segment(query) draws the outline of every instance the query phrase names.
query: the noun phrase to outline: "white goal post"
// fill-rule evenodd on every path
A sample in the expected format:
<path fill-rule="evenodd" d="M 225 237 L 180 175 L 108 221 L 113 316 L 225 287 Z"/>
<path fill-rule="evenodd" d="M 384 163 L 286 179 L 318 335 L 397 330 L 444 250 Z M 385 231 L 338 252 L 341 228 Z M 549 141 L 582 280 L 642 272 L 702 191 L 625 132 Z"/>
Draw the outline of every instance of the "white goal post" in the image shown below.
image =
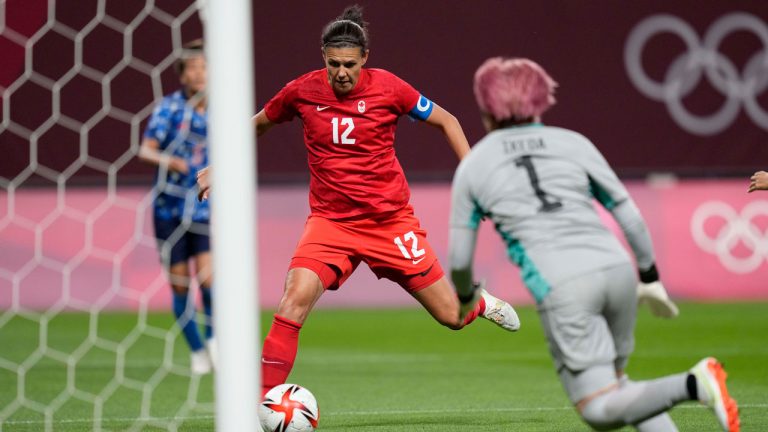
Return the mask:
<path fill-rule="evenodd" d="M 255 184 L 256 180 L 254 130 L 251 120 L 254 109 L 254 83 L 250 0 L 233 0 L 229 1 L 212 1 L 202 6 L 205 19 L 206 48 L 209 74 L 210 128 L 212 179 L 212 231 L 215 283 L 222 288 L 216 291 L 214 302 L 214 324 L 218 337 L 220 359 L 215 378 L 216 400 L 216 430 L 222 432 L 248 431 L 261 430 L 256 411 L 260 389 L 259 377 L 260 365 L 258 353 L 258 298 L 257 294 L 255 232 L 256 221 L 255 198 Z"/>
<path fill-rule="evenodd" d="M 18 0 L 0 0 L 0 53 L 4 56 L 0 79 L 0 421 L 0 432 L 22 430 L 47 431 L 70 430 L 113 431 L 184 430 L 261 431 L 256 414 L 260 393 L 260 343 L 256 243 L 256 187 L 254 130 L 250 119 L 254 112 L 254 87 L 251 0 Z M 208 60 L 208 135 L 214 182 L 211 204 L 213 208 L 214 309 L 216 368 L 213 375 L 194 370 L 182 328 L 174 318 L 170 278 L 163 265 L 182 230 L 177 229 L 167 240 L 157 240 L 154 203 L 166 184 L 167 167 L 160 167 L 159 179 L 150 186 L 151 167 L 137 160 L 149 118 L 161 99 L 179 89 L 178 61 L 185 53 L 185 45 L 203 36 Z M 196 323 L 205 326 L 209 338 L 208 312 L 196 304 L 210 305 L 197 277 L 208 273 L 190 261 L 190 276 L 173 279 L 189 286 L 188 306 L 196 305 Z M 199 235 L 200 225 L 185 219 L 183 227 Z M 179 136 L 189 136 L 191 127 L 181 125 Z M 194 189 L 184 189 L 183 197 L 195 195 Z"/>

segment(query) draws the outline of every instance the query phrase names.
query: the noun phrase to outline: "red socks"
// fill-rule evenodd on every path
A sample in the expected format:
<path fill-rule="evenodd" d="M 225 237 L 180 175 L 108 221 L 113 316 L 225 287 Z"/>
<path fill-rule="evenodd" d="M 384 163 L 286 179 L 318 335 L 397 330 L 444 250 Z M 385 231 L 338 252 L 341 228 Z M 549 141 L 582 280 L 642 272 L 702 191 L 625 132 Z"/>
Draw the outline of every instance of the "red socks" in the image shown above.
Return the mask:
<path fill-rule="evenodd" d="M 293 366 L 297 352 L 299 332 L 301 328 L 301 324 L 282 317 L 275 313 L 273 322 L 269 332 L 264 342 L 262 353 L 262 396 L 268 392 L 271 388 L 285 382 Z"/>
<path fill-rule="evenodd" d="M 463 325 L 465 326 L 471 323 L 481 314 L 485 311 L 486 306 L 485 299 L 481 296 L 479 301 L 477 303 L 475 309 L 465 316 Z"/>
<path fill-rule="evenodd" d="M 298 348 L 298 340 L 299 332 L 302 326 L 298 323 L 275 314 L 270 330 L 264 342 L 262 353 L 262 396 L 275 386 L 284 383 L 293 367 Z M 474 310 L 467 315 L 464 320 L 464 325 L 468 325 L 484 312 L 486 307 L 485 300 L 481 297 Z"/>

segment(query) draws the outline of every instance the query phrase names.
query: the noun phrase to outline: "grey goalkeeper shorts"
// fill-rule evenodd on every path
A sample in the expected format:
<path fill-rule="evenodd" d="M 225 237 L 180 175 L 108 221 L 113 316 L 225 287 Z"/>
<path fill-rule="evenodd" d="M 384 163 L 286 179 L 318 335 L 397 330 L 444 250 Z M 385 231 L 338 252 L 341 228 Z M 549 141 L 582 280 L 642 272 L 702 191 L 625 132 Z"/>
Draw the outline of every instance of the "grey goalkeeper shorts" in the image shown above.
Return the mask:
<path fill-rule="evenodd" d="M 637 308 L 636 290 L 637 282 L 636 272 L 632 265 L 624 264 L 610 267 L 579 276 L 567 282 L 553 286 L 551 291 L 538 306 L 541 321 L 555 365 L 567 392 L 574 403 L 581 398 L 616 382 L 615 369 L 623 370 L 634 347 L 634 330 Z"/>

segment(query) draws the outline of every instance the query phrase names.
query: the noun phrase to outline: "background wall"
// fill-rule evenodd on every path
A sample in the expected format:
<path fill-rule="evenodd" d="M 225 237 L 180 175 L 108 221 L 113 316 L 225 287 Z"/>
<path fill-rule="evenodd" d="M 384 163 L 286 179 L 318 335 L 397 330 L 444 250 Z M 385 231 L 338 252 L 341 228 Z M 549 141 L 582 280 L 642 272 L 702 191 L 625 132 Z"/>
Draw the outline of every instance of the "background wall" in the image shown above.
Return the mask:
<path fill-rule="evenodd" d="M 693 0 L 625 2 L 594 0 L 586 2 L 561 1 L 517 2 L 484 0 L 470 2 L 454 1 L 406 1 L 364 2 L 366 17 L 371 24 L 371 67 L 383 67 L 396 73 L 458 117 L 472 143 L 483 135 L 472 91 L 472 77 L 477 67 L 487 58 L 498 55 L 531 57 L 544 66 L 559 83 L 558 103 L 544 121 L 577 130 L 592 138 L 621 175 L 643 175 L 650 171 L 671 171 L 688 175 L 738 174 L 752 171 L 768 158 L 768 115 L 761 117 L 759 125 L 742 110 L 724 131 L 707 137 L 685 131 L 671 119 L 665 104 L 644 96 L 629 79 L 624 60 L 625 46 L 632 29 L 642 20 L 655 14 L 671 14 L 688 23 L 701 40 L 716 19 L 735 11 L 745 11 L 763 20 L 760 36 L 748 31 L 726 32 L 718 49 L 740 72 L 749 59 L 768 47 L 768 7 L 761 1 L 703 2 Z M 290 7 L 297 3 L 269 2 L 256 8 L 255 28 L 257 84 L 257 98 L 262 105 L 286 82 L 311 69 L 320 68 L 319 37 L 322 26 L 340 12 L 348 1 L 328 1 L 305 7 Z M 402 121 L 397 150 L 410 177 L 447 177 L 455 164 L 441 139 L 426 129 Z M 270 162 L 262 173 L 302 171 L 303 156 L 297 124 L 294 131 L 278 131 L 262 140 L 259 157 Z M 659 31 L 650 38 L 641 56 L 649 77 L 662 81 L 675 60 L 689 52 L 680 37 Z M 706 116 L 719 110 L 726 98 L 704 78 L 683 100 L 684 106 L 693 113 Z M 758 100 L 768 107 L 768 91 L 759 91 Z M 768 76 L 765 51 L 761 53 L 763 75 Z"/>
<path fill-rule="evenodd" d="M 498 55 L 531 57 L 544 66 L 560 84 L 557 106 L 545 117 L 546 122 L 578 130 L 594 140 L 621 176 L 643 176 L 651 171 L 669 171 L 688 176 L 744 175 L 764 166 L 768 156 L 768 50 L 768 7 L 761 1 L 702 2 L 697 0 L 618 2 L 612 0 L 515 2 L 491 0 L 465 1 L 361 1 L 371 30 L 370 67 L 386 68 L 404 79 L 458 117 L 472 143 L 483 135 L 471 88 L 473 72 L 484 59 Z M 127 59 L 128 66 L 117 70 L 108 86 L 111 106 L 127 112 L 139 112 L 135 122 L 115 112 L 97 122 L 88 134 L 90 154 L 110 162 L 118 160 L 138 139 L 153 102 L 176 86 L 171 62 L 162 63 L 172 54 L 172 37 L 187 41 L 202 36 L 201 26 L 195 15 L 184 20 L 177 29 L 152 16 L 141 21 L 126 39 L 102 21 L 83 40 L 82 63 L 106 74 Z M 259 108 L 287 82 L 306 72 L 322 67 L 319 42 L 322 27 L 340 13 L 350 1 L 330 0 L 319 2 L 287 0 L 254 3 L 254 31 L 257 99 Z M 429 129 L 403 120 L 396 145 L 403 165 L 411 179 L 449 179 L 456 162 L 441 138 Z M 306 179 L 307 171 L 299 121 L 272 132 L 262 140 L 258 153 L 261 180 L 272 181 Z M 667 83 L 668 103 L 650 98 L 630 79 L 625 59 L 629 36 L 643 19 L 664 13 L 681 19 L 672 32 L 651 28 L 640 55 L 645 73 L 650 79 Z M 54 92 L 29 81 L 11 97 L 11 119 L 32 130 L 50 117 Z M 64 74 L 73 63 L 75 44 L 57 32 L 48 32 L 33 48 L 35 70 L 54 79 Z M 83 122 L 101 108 L 104 88 L 82 74 L 62 88 L 62 112 Z M 47 10 L 45 0 L 8 0 L 5 22 L 21 34 L 31 36 L 45 21 Z M 45 164 L 61 171 L 80 155 L 79 134 L 57 129 L 57 139 L 42 137 L 41 146 L 57 150 L 40 154 Z M 75 30 L 82 30 L 99 12 L 97 0 L 61 0 L 56 3 L 55 17 Z M 29 164 L 29 149 L 16 135 L 0 134 L 4 156 L 0 176 L 10 178 Z M 685 130 L 669 113 L 679 100 L 682 115 L 710 116 L 725 108 L 726 117 L 716 132 L 706 135 Z M 23 50 L 5 35 L 0 36 L 0 51 L 3 61 L 0 83 L 5 88 L 24 71 Z M 118 23 L 131 24 L 149 3 L 137 1 L 106 2 L 104 13 Z M 119 181 L 148 181 L 152 170 L 132 159 L 119 169 Z M 173 18 L 183 14 L 191 0 L 156 0 L 153 5 Z M 74 174 L 73 181 L 102 182 L 102 176 L 85 167 Z M 709 28 L 720 19 L 737 11 L 752 18 L 736 17 L 719 32 Z M 696 51 L 711 39 L 710 61 L 706 51 Z M 144 73 L 145 67 L 159 65 L 152 74 Z M 681 37 L 687 27 L 690 47 Z M 710 75 L 701 75 L 708 61 Z M 689 60 L 688 68 L 675 61 Z"/>
<path fill-rule="evenodd" d="M 651 226 L 664 279 L 678 298 L 725 299 L 767 298 L 768 260 L 768 195 L 745 195 L 748 175 L 768 166 L 768 12 L 764 1 L 699 2 L 689 0 L 628 2 L 604 0 L 519 2 L 499 1 L 361 1 L 371 30 L 370 67 L 383 67 L 399 75 L 459 118 L 472 143 L 483 135 L 471 88 L 473 72 L 484 59 L 495 55 L 531 57 L 543 65 L 559 83 L 558 102 L 544 122 L 575 129 L 593 140 L 624 179 L 632 179 L 631 190 Z M 84 310 L 94 303 L 125 309 L 144 303 L 164 307 L 168 296 L 147 217 L 153 169 L 135 159 L 141 134 L 156 100 L 177 88 L 174 47 L 202 36 L 202 27 L 192 0 L 141 1 L 59 0 L 50 11 L 47 0 L 6 0 L 0 9 L 0 100 L 0 306 L 51 307 L 53 301 Z M 264 305 L 273 307 L 281 291 L 284 272 L 306 216 L 306 157 L 299 120 L 273 130 L 259 142 L 261 282 Z M 322 65 L 319 43 L 321 28 L 341 12 L 347 1 L 287 1 L 254 3 L 254 32 L 257 99 L 259 108 L 287 82 Z M 457 162 L 439 133 L 423 125 L 403 120 L 398 131 L 397 152 L 414 189 L 414 203 L 438 252 L 445 256 L 448 203 L 447 185 Z M 530 301 L 492 232 L 486 229 L 478 261 L 479 271 L 487 275 L 494 290 L 518 303 Z M 323 299 L 326 305 L 393 305 L 411 301 L 390 283 L 378 282 L 368 271 L 359 271 L 341 293 Z M 684 182 L 646 183 L 646 175 L 662 171 L 687 178 Z"/>
<path fill-rule="evenodd" d="M 167 308 L 171 295 L 160 268 L 151 226 L 151 198 L 143 188 L 127 187 L 106 203 L 102 192 L 92 189 L 81 189 L 67 195 L 64 215 L 49 223 L 50 209 L 57 207 L 57 193 L 50 189 L 36 189 L 17 198 L 15 211 L 25 223 L 11 225 L 3 231 L 3 267 L 16 275 L 15 280 L 0 278 L 0 308 L 11 307 L 15 298 L 16 307 L 39 309 L 62 302 L 71 308 L 87 309 L 95 304 L 118 309 L 136 308 L 143 303 L 151 308 Z M 746 195 L 744 181 L 712 180 L 650 185 L 643 181 L 630 181 L 627 186 L 644 214 L 653 238 L 660 274 L 672 296 L 688 300 L 715 301 L 768 299 L 765 281 L 768 277 L 768 199 L 755 194 Z M 304 186 L 268 186 L 259 191 L 259 268 L 260 300 L 263 307 L 276 308 L 281 295 L 286 271 L 308 213 L 307 190 Z M 489 290 L 517 305 L 532 303 L 532 298 L 520 281 L 517 270 L 507 259 L 504 246 L 490 223 L 483 223 L 475 262 L 477 276 L 487 279 Z M 415 306 L 415 302 L 394 283 L 378 279 L 363 264 L 338 292 L 328 292 L 318 304 L 326 307 Z M 450 189 L 446 184 L 419 184 L 413 187 L 413 202 L 418 216 L 429 233 L 429 240 L 442 262 L 446 262 Z M 609 215 L 602 211 L 606 223 L 621 237 L 620 231 Z M 79 212 L 92 214 L 91 218 L 76 218 Z M 8 210 L 0 203 L 0 213 Z"/>

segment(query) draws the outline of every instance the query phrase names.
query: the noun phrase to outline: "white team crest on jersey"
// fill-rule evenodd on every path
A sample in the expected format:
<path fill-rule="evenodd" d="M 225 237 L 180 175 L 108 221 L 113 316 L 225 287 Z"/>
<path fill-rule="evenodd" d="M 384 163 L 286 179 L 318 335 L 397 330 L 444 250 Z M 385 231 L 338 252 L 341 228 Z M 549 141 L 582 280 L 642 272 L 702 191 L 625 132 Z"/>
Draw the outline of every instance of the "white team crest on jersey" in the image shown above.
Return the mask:
<path fill-rule="evenodd" d="M 357 108 L 360 113 L 364 113 L 366 108 L 366 106 L 365 101 L 361 100 L 360 100 L 357 105 Z"/>

